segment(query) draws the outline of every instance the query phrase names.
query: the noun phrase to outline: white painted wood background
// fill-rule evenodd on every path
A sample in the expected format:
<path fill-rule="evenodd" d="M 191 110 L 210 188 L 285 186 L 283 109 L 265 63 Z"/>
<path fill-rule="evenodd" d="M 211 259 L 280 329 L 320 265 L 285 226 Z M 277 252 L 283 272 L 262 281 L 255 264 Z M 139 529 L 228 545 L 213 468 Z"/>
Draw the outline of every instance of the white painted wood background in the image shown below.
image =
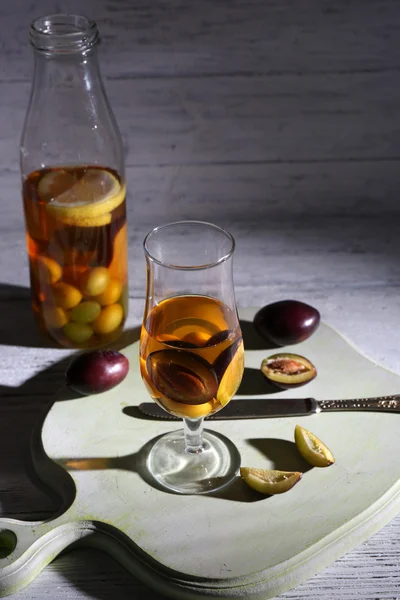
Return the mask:
<path fill-rule="evenodd" d="M 0 164 L 2 215 L 0 226 L 0 515 L 33 521 L 53 514 L 58 500 L 40 486 L 30 465 L 29 439 L 33 429 L 60 384 L 69 352 L 48 347 L 38 335 L 31 320 L 18 160 L 18 145 L 30 86 L 32 59 L 27 40 L 31 19 L 50 12 L 83 12 L 98 22 L 103 42 L 100 57 L 107 90 L 124 137 L 129 195 L 130 239 L 130 315 L 125 342 L 141 318 L 144 289 L 144 267 L 141 250 L 143 235 L 155 224 L 183 217 L 208 219 L 229 228 L 237 239 L 235 279 L 239 305 L 258 305 L 292 296 L 318 306 L 325 321 L 337 327 L 372 358 L 400 373 L 399 339 L 400 319 L 400 199 L 400 44 L 400 3 L 396 0 L 279 1 L 269 0 L 107 0 L 3 0 L 0 5 Z M 280 596 L 292 600 L 400 600 L 400 516 L 370 540 L 303 585 Z M 130 576 L 110 558 L 95 550 L 77 550 L 55 560 L 27 589 L 15 595 L 15 599 L 96 599 L 161 598 Z"/>

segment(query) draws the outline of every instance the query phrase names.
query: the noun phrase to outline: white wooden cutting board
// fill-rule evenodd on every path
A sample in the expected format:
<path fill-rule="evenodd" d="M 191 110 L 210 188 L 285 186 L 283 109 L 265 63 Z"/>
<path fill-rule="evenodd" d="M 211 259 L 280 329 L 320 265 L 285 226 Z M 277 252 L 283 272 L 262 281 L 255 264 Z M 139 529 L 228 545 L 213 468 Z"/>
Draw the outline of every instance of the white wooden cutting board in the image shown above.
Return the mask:
<path fill-rule="evenodd" d="M 98 547 L 110 553 L 137 577 L 160 592 L 176 598 L 270 598 L 306 579 L 376 532 L 400 511 L 400 414 L 368 413 L 327 413 L 303 417 L 209 422 L 207 427 L 228 437 L 239 450 L 242 466 L 305 471 L 302 480 L 288 493 L 271 497 L 261 497 L 238 478 L 231 484 L 214 495 L 184 496 L 167 493 L 156 488 L 145 468 L 146 453 L 157 436 L 181 425 L 175 422 L 148 420 L 139 416 L 135 408 L 141 402 L 149 400 L 138 371 L 138 347 L 136 343 L 124 350 L 130 361 L 130 372 L 124 382 L 109 392 L 91 397 L 72 398 L 66 394 L 53 404 L 33 445 L 34 458 L 39 477 L 62 494 L 65 502 L 60 514 L 46 522 L 27 523 L 9 519 L 0 519 L 0 595 L 5 596 L 26 585 L 64 549 L 77 542 Z M 316 365 L 319 376 L 305 387 L 273 393 L 259 372 L 260 360 L 273 352 L 254 335 L 251 322 L 257 309 L 242 309 L 241 313 L 246 351 L 246 369 L 241 391 L 247 398 L 252 392 L 258 397 L 315 397 L 319 399 L 360 397 L 400 393 L 400 377 L 367 360 L 336 332 L 323 323 L 309 340 L 287 349 L 306 356 Z M 299 455 L 294 444 L 294 429 L 296 422 L 309 429 L 328 445 L 336 457 L 336 464 L 326 469 L 310 468 Z"/>

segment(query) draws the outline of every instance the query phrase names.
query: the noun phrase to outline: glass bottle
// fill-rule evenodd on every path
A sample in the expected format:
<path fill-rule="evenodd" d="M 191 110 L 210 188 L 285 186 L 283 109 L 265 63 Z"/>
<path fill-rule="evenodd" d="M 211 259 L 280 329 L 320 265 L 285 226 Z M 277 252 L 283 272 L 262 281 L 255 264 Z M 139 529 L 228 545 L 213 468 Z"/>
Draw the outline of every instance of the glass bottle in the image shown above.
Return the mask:
<path fill-rule="evenodd" d="M 59 14 L 39 18 L 31 25 L 30 38 L 35 60 L 33 84 L 22 136 L 20 152 L 23 198 L 33 309 L 42 330 L 61 346 L 80 348 L 101 347 L 115 340 L 122 330 L 128 311 L 126 192 L 122 139 L 104 89 L 97 58 L 99 36 L 96 24 L 83 16 Z"/>

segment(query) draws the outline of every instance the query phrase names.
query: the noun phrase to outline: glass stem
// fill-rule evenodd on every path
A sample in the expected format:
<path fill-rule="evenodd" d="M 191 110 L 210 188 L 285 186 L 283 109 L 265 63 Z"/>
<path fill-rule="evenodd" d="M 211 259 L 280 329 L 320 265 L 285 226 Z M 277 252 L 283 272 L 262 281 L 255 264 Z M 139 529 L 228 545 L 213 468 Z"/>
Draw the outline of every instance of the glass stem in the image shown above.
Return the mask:
<path fill-rule="evenodd" d="M 185 452 L 192 454 L 200 454 L 203 450 L 203 425 L 204 419 L 202 418 L 192 420 L 194 419 L 183 419 L 184 423 Z"/>

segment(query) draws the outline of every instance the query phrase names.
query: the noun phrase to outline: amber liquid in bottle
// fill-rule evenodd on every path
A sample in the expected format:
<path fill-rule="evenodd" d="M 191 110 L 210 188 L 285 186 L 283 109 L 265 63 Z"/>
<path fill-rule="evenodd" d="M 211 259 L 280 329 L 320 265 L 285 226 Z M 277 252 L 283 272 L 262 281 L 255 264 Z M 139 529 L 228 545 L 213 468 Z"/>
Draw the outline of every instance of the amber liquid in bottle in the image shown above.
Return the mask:
<path fill-rule="evenodd" d="M 128 305 L 127 280 L 127 238 L 125 185 L 118 173 L 105 167 L 85 165 L 54 168 L 34 171 L 23 181 L 23 198 L 26 226 L 33 308 L 41 328 L 62 346 L 85 348 L 100 347 L 114 340 L 120 334 L 126 318 Z"/>
<path fill-rule="evenodd" d="M 196 419 L 216 412 L 229 402 L 238 389 L 244 369 L 244 348 L 237 316 L 230 308 L 214 298 L 197 295 L 172 297 L 164 300 L 152 309 L 142 327 L 140 350 L 141 374 L 150 394 L 154 400 L 170 413 L 183 418 Z"/>

